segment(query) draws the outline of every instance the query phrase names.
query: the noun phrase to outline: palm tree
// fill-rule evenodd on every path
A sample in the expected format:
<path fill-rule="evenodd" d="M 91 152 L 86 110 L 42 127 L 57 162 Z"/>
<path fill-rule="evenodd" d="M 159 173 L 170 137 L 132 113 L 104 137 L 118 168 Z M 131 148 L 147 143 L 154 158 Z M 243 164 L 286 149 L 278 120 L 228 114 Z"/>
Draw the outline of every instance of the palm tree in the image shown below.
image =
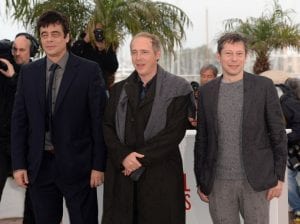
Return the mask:
<path fill-rule="evenodd" d="M 6 0 L 6 8 L 7 13 L 12 12 L 12 16 L 15 20 L 23 22 L 24 27 L 32 29 L 38 17 L 46 10 L 53 9 L 60 11 L 69 17 L 71 26 L 71 33 L 73 37 L 77 36 L 84 29 L 87 24 L 91 33 L 95 23 L 101 23 L 104 27 L 105 36 L 108 46 L 112 45 L 116 48 L 123 44 L 128 35 L 133 35 L 141 31 L 147 31 L 155 34 L 159 36 L 165 51 L 169 53 L 174 53 L 174 47 L 177 46 L 181 47 L 181 43 L 185 38 L 185 27 L 192 25 L 187 15 L 179 8 L 172 4 L 161 2 L 155 2 L 148 0 L 69 0 L 45 0 Z"/>
<path fill-rule="evenodd" d="M 249 49 L 255 54 L 256 58 L 253 68 L 253 73 L 259 74 L 265 71 L 270 70 L 270 63 L 269 58 L 272 51 L 282 49 L 289 47 L 299 50 L 300 48 L 300 35 L 299 24 L 293 24 L 291 19 L 290 14 L 294 12 L 293 10 L 288 10 L 284 11 L 276 0 L 274 0 L 274 7 L 272 11 L 267 10 L 264 14 L 263 12 L 260 17 L 256 18 L 252 17 L 248 18 L 244 21 L 240 19 L 235 18 L 231 19 L 225 21 L 225 30 L 238 32 L 244 35 L 248 39 L 249 43 Z"/>

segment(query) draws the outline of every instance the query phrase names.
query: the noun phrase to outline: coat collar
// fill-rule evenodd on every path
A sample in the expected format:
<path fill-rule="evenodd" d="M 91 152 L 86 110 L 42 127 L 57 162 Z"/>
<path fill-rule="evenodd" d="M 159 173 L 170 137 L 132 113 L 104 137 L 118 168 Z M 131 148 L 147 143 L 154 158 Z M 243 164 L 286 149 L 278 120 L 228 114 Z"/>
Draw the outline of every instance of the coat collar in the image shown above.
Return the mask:
<path fill-rule="evenodd" d="M 148 104 L 153 102 L 155 94 L 155 89 L 153 92 L 152 90 L 153 86 L 155 88 L 156 83 L 152 83 L 147 94 L 144 99 L 140 102 L 139 98 L 140 90 L 140 85 L 138 75 L 135 70 L 127 79 L 125 85 L 125 90 L 128 97 L 129 103 L 129 104 L 133 106 L 133 108 L 140 107 L 142 107 Z M 157 79 L 153 80 L 154 81 Z"/>

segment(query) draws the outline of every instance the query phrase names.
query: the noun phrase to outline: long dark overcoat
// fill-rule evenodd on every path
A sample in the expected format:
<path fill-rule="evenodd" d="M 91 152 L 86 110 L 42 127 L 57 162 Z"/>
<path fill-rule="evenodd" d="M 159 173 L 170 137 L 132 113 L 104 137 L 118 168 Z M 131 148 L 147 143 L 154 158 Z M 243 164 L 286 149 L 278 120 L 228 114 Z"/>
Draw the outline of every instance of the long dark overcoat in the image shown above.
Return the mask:
<path fill-rule="evenodd" d="M 108 149 L 108 159 L 105 177 L 104 194 L 103 224 L 133 224 L 133 213 L 137 218 L 139 224 L 181 224 L 185 223 L 185 211 L 182 161 L 178 146 L 184 136 L 187 123 L 187 118 L 188 96 L 175 97 L 167 109 L 167 116 L 166 127 L 155 136 L 145 142 L 143 134 L 152 108 L 155 92 L 156 85 L 155 80 L 151 85 L 144 99 L 139 103 L 139 94 L 140 88 L 136 73 L 133 73 L 129 78 L 117 84 L 113 87 L 105 115 L 104 124 L 104 131 L 105 139 Z M 134 183 L 129 177 L 122 174 L 123 167 L 122 162 L 125 157 L 134 151 L 144 154 L 144 158 L 140 160 L 146 169 L 138 182 Z M 128 99 L 125 128 L 125 143 L 121 143 L 116 133 L 115 123 L 116 109 L 121 91 L 124 85 Z M 133 210 L 135 206 L 138 210 Z"/>

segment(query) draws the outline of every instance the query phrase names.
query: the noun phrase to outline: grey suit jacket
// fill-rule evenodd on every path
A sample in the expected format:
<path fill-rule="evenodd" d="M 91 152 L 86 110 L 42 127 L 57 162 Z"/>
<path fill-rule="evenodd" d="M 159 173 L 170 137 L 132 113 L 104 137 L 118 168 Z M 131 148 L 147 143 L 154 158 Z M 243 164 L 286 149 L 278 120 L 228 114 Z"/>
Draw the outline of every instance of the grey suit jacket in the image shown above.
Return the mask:
<path fill-rule="evenodd" d="M 284 122 L 280 104 L 275 87 L 270 79 L 251 74 L 244 72 L 244 101 L 243 105 L 242 138 L 242 158 L 247 179 L 255 191 L 262 191 L 268 189 L 276 185 L 279 180 L 283 181 L 286 166 L 287 152 L 287 140 L 284 126 Z M 208 195 L 211 192 L 215 176 L 218 151 L 218 132 L 217 111 L 219 87 L 222 77 L 219 77 L 205 85 L 200 90 L 200 95 L 198 105 L 198 125 L 194 151 L 195 155 L 195 170 L 197 185 L 200 186 L 202 192 Z"/>

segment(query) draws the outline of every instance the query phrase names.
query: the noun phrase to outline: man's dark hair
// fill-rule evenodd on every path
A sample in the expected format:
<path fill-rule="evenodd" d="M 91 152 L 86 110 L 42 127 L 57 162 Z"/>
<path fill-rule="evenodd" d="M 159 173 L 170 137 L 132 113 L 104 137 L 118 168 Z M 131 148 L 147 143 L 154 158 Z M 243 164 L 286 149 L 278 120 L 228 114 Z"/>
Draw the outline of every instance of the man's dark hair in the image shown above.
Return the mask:
<path fill-rule="evenodd" d="M 61 13 L 57 11 L 51 10 L 48 11 L 44 12 L 39 18 L 37 22 L 36 30 L 39 36 L 40 34 L 40 28 L 43 27 L 47 27 L 51 24 L 58 24 L 62 25 L 63 30 L 65 38 L 68 33 L 70 36 L 70 27 L 69 22 L 66 16 Z M 71 41 L 71 40 L 70 40 L 68 44 L 68 48 L 71 46 L 69 46 Z M 71 37 L 69 38 L 71 39 Z"/>
<path fill-rule="evenodd" d="M 207 64 L 203 66 L 202 66 L 200 70 L 200 75 L 204 72 L 208 70 L 211 70 L 213 73 L 214 77 L 217 77 L 218 71 L 217 67 L 212 64 Z"/>
<path fill-rule="evenodd" d="M 241 42 L 243 43 L 245 47 L 245 51 L 246 53 L 248 52 L 247 39 L 239 33 L 235 32 L 224 33 L 218 40 L 217 43 L 218 43 L 217 50 L 219 54 L 220 54 L 226 43 L 234 43 Z"/>
<path fill-rule="evenodd" d="M 300 99 L 300 79 L 296 78 L 288 78 L 285 83 L 292 91 L 295 96 L 296 96 L 299 101 Z"/>

